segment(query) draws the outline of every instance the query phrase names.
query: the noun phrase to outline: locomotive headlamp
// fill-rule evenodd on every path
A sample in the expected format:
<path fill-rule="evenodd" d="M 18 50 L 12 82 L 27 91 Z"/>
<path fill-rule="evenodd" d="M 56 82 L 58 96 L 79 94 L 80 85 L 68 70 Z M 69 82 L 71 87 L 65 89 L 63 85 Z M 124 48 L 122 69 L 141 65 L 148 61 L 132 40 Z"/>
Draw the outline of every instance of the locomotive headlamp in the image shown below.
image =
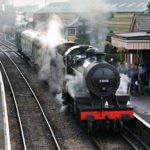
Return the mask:
<path fill-rule="evenodd" d="M 105 108 L 108 108 L 109 106 L 108 101 L 106 101 L 105 104 Z"/>
<path fill-rule="evenodd" d="M 127 107 L 131 107 L 130 101 L 127 102 Z"/>
<path fill-rule="evenodd" d="M 106 91 L 106 87 L 102 87 L 102 91 Z"/>

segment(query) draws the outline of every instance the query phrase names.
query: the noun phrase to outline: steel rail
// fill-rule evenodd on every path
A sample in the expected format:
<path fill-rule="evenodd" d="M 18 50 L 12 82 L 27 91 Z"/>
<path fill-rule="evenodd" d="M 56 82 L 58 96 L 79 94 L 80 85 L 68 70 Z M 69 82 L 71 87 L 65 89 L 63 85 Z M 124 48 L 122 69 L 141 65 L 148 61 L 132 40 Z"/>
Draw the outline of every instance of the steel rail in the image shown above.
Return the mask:
<path fill-rule="evenodd" d="M 130 134 L 138 141 L 148 150 L 150 149 L 150 147 L 146 144 L 144 143 L 140 137 L 136 136 L 136 134 L 135 134 L 127 127 L 125 127 L 125 130 Z"/>
<path fill-rule="evenodd" d="M 10 42 L 11 41 L 5 40 L 4 40 L 0 38 L 1 41 L 7 42 L 15 47 L 17 46 L 15 44 Z"/>
<path fill-rule="evenodd" d="M 0 43 L 1 44 L 9 49 L 10 49 L 10 50 L 5 50 L 5 52 L 13 52 L 16 53 L 18 56 L 20 56 L 20 54 L 18 54 L 16 50 L 13 50 L 14 49 L 3 43 Z M 17 50 L 16 46 L 14 45 Z M 1 40 L 1 39 L 0 39 Z M 11 51 L 10 50 L 11 50 Z"/>
<path fill-rule="evenodd" d="M 131 141 L 131 140 L 128 139 L 125 135 L 121 134 L 121 136 L 132 146 L 135 150 L 139 150 L 138 149 Z"/>
<path fill-rule="evenodd" d="M 3 70 L 6 77 L 11 90 L 12 95 L 15 105 L 15 106 L 17 113 L 17 118 L 18 116 L 19 123 L 21 134 L 22 139 L 23 143 L 24 150 L 27 150 L 26 146 L 27 147 L 26 145 L 24 133 L 21 119 L 19 110 L 18 105 L 17 103 L 15 94 L 11 83 L 8 76 L 6 71 L 1 61 L 0 60 L 0 64 L 2 68 L 2 70 Z"/>
<path fill-rule="evenodd" d="M 12 52 L 16 53 L 16 51 L 12 50 L 5 50 L 5 52 Z M 2 52 L 1 50 L 0 52 Z"/>
<path fill-rule="evenodd" d="M 8 48 L 12 50 L 12 48 L 3 43 L 2 44 L 2 40 L 1 43 L 0 44 L 1 44 Z M 15 45 L 14 47 L 17 49 Z"/>
<path fill-rule="evenodd" d="M 95 138 L 91 136 L 90 138 L 91 138 L 95 145 L 99 150 L 104 150 L 101 145 L 96 139 L 97 138 Z"/>
<path fill-rule="evenodd" d="M 46 116 L 40 103 L 34 92 L 29 84 L 27 80 L 21 71 L 16 64 L 6 53 L 7 52 L 5 52 L 1 49 L 0 49 L 10 60 L 14 65 L 17 69 L 24 80 L 29 88 L 31 92 L 37 103 L 39 107 L 46 122 L 51 133 L 55 143 L 58 150 L 62 150 L 61 149 L 58 143 L 54 133 L 50 124 Z"/>

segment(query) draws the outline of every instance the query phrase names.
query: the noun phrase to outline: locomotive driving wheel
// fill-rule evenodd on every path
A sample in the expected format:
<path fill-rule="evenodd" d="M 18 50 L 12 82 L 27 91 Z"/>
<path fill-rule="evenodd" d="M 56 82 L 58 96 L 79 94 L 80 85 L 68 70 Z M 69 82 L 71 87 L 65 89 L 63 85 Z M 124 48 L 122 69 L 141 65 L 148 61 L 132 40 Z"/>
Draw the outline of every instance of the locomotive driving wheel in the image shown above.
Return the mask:
<path fill-rule="evenodd" d="M 120 131 L 122 131 L 124 127 L 123 121 L 121 120 L 119 120 L 119 127 Z"/>
<path fill-rule="evenodd" d="M 92 134 L 93 130 L 93 122 L 89 121 L 87 123 L 87 130 L 88 134 Z"/>
<path fill-rule="evenodd" d="M 94 116 L 90 114 L 90 115 L 87 116 L 87 130 L 88 134 L 92 134 L 93 133 L 93 129 L 95 118 Z"/>
<path fill-rule="evenodd" d="M 116 120 L 118 119 L 114 120 L 114 124 L 113 128 L 114 132 L 118 132 L 123 130 L 124 125 L 122 120 Z"/>

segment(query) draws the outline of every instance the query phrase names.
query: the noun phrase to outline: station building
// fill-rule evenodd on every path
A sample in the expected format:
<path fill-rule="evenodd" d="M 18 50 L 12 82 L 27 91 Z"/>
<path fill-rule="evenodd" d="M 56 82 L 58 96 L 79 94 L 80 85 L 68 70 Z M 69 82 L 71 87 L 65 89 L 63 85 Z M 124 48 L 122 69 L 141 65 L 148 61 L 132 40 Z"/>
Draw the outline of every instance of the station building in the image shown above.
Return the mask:
<path fill-rule="evenodd" d="M 64 25 L 64 35 L 66 39 L 71 40 L 75 40 L 79 23 L 78 24 L 78 19 L 80 11 L 79 9 L 72 9 L 71 3 L 69 2 L 54 2 L 56 3 L 51 3 L 34 13 L 34 20 L 38 26 L 42 26 L 44 29 L 44 26 L 49 19 L 52 14 L 57 14 L 61 19 Z M 111 34 L 112 33 L 121 33 L 130 32 L 132 24 L 133 19 L 136 14 L 147 12 L 147 5 L 149 1 L 150 0 L 131 0 L 123 0 L 125 1 L 119 0 L 109 0 L 112 4 L 110 10 L 114 10 L 112 13 L 112 18 L 109 22 L 109 26 Z"/>
<path fill-rule="evenodd" d="M 114 34 L 112 37 L 112 45 L 118 47 L 120 51 L 119 52 L 124 54 L 124 58 L 125 62 L 129 63 L 130 64 L 135 64 L 139 65 L 143 60 L 146 60 L 147 63 L 150 64 L 150 33 L 148 32 L 132 32 L 128 33 Z"/>
<path fill-rule="evenodd" d="M 111 0 L 109 1 L 113 3 L 112 4 L 110 9 L 114 10 L 116 10 L 112 12 L 112 18 L 109 22 L 109 25 L 110 33 L 114 35 L 112 35 L 112 45 L 118 48 L 124 55 L 124 60 L 129 63 L 139 64 L 143 59 L 149 61 L 149 53 L 150 47 L 149 49 L 150 37 L 149 33 L 150 31 L 150 18 L 149 11 L 150 9 L 148 9 L 149 5 L 148 4 L 149 0 L 133 0 L 131 3 L 131 0 Z M 51 16 L 51 15 L 55 14 L 59 16 L 64 26 L 64 30 L 63 32 L 65 39 L 72 41 L 76 39 L 77 32 L 79 24 L 79 16 L 80 10 L 72 9 L 71 3 L 69 2 L 54 2 L 56 3 L 51 3 L 45 7 L 42 8 L 33 14 L 34 21 L 37 25 L 43 27 L 45 30 L 45 24 L 46 26 L 48 21 Z"/>
<path fill-rule="evenodd" d="M 110 32 L 113 33 L 123 33 L 130 32 L 133 22 L 134 19 L 136 15 L 143 13 L 147 13 L 148 11 L 147 5 L 148 5 L 149 0 L 123 0 L 125 1 L 119 0 L 113 0 L 114 4 L 113 4 L 116 8 L 116 9 L 113 13 L 112 18 L 109 23 Z"/>
<path fill-rule="evenodd" d="M 144 59 L 148 64 L 149 67 L 150 65 L 150 26 L 150 2 L 148 5 L 147 13 L 139 13 L 134 15 L 132 21 L 131 26 L 129 31 L 130 32 L 113 34 L 111 39 L 113 40 L 111 41 L 113 46 L 117 47 L 120 53 L 124 54 L 124 61 L 130 64 L 135 64 L 139 65 Z"/>
<path fill-rule="evenodd" d="M 51 3 L 45 7 L 41 8 L 41 9 L 34 13 L 33 18 L 34 22 L 39 26 L 39 28 L 43 27 L 44 29 L 47 24 L 51 16 L 51 15 L 56 14 L 60 18 L 63 25 L 64 25 L 64 29 L 63 33 L 66 39 L 73 41 L 74 41 L 76 37 L 76 33 L 77 31 L 75 26 L 71 26 L 75 23 L 72 24 L 72 22 L 76 22 L 76 20 L 78 17 L 77 12 L 78 14 L 78 11 L 73 9 L 71 9 L 71 3 L 67 2 L 54 2 L 56 3 Z"/>

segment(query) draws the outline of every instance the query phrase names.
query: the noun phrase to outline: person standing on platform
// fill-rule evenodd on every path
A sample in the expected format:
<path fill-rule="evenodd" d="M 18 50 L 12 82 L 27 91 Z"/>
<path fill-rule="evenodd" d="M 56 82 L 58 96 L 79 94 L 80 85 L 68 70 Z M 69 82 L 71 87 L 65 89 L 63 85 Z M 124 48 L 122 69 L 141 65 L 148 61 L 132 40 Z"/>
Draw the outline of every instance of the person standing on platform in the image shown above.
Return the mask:
<path fill-rule="evenodd" d="M 149 83 L 149 71 L 148 66 L 145 60 L 140 64 L 144 67 L 143 68 L 145 73 L 145 77 L 144 84 L 146 87 Z"/>
<path fill-rule="evenodd" d="M 144 86 L 146 75 L 145 68 L 144 70 L 144 65 L 140 65 L 139 67 L 139 71 L 138 78 L 139 85 L 140 89 L 139 87 L 140 90 L 140 94 L 143 95 L 144 95 Z"/>
<path fill-rule="evenodd" d="M 130 93 L 132 94 L 134 90 L 136 92 L 137 91 L 137 87 L 138 83 L 137 84 L 138 78 L 138 70 L 133 63 L 130 68 L 127 70 L 127 74 L 130 79 L 131 79 L 130 88 Z"/>
<path fill-rule="evenodd" d="M 111 65 L 115 66 L 115 63 L 113 58 L 111 58 L 109 62 Z"/>

